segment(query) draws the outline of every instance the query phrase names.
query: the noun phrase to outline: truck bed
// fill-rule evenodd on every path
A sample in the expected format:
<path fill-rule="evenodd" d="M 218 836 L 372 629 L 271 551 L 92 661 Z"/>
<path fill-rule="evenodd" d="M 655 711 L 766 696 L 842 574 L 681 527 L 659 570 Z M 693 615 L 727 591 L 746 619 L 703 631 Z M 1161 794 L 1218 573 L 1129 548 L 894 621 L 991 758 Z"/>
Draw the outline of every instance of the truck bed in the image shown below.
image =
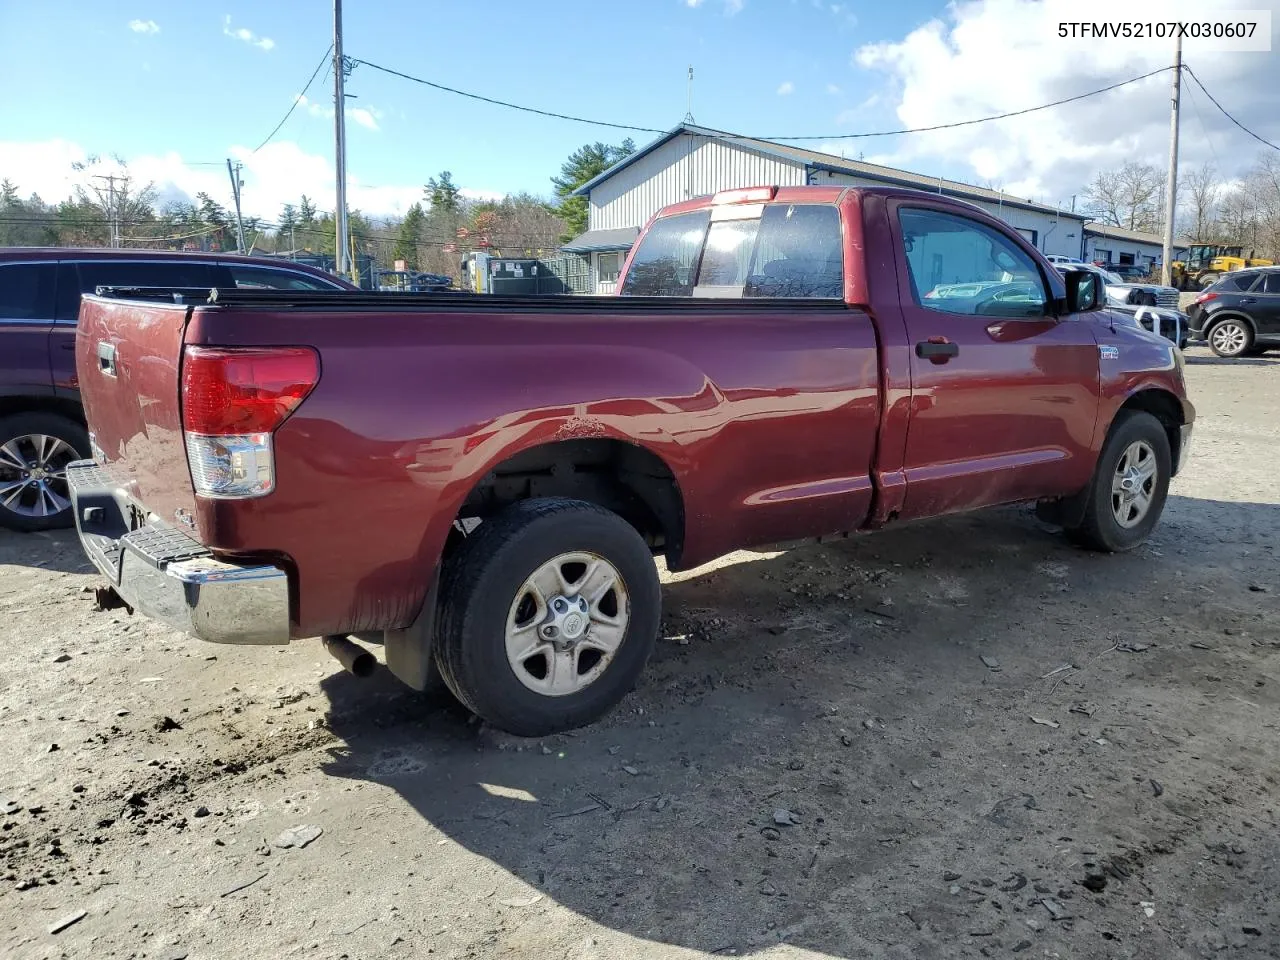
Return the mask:
<path fill-rule="evenodd" d="M 608 297 L 500 297 L 463 294 L 342 293 L 217 289 L 85 298 L 76 350 L 96 443 L 113 474 L 131 477 L 129 491 L 141 514 L 180 527 L 219 557 L 276 563 L 305 585 L 293 610 L 295 636 L 403 627 L 417 613 L 452 523 L 483 482 L 535 483 L 547 466 L 532 451 L 570 443 L 603 456 L 640 454 L 636 468 L 677 478 L 679 541 L 660 544 L 673 568 L 695 565 L 734 548 L 860 528 L 870 514 L 874 492 L 871 476 L 882 410 L 877 335 L 871 314 L 834 300 L 685 300 Z M 195 347 L 295 347 L 315 348 L 322 370 L 318 385 L 274 435 L 276 488 L 261 499 L 230 500 L 196 497 L 182 444 L 179 403 L 183 351 Z M 98 375 L 98 346 L 106 341 L 118 352 L 119 378 Z"/>

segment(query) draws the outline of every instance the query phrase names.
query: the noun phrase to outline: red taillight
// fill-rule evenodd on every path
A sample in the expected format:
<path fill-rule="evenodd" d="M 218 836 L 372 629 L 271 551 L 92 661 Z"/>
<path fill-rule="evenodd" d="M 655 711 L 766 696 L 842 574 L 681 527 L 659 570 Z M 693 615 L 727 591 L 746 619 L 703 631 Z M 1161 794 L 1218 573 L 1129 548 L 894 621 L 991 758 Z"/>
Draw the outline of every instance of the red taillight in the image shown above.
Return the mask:
<path fill-rule="evenodd" d="M 1219 294 L 1210 292 L 1202 293 L 1193 300 L 1193 304 L 1200 304 L 1208 302 L 1219 297 Z"/>
<path fill-rule="evenodd" d="M 221 348 L 187 347 L 184 355 L 182 377 L 182 417 L 185 432 L 208 436 L 225 436 L 272 432 L 280 426 L 317 384 L 320 372 L 318 354 L 309 347 L 257 348 Z"/>

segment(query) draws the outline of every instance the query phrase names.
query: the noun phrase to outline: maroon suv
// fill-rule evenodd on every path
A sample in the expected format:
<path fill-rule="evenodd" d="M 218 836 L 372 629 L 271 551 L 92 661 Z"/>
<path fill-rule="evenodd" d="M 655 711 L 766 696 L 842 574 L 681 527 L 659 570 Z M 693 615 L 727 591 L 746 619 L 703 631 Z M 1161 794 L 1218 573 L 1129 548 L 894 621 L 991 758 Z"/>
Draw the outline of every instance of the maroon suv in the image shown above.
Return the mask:
<path fill-rule="evenodd" d="M 19 530 L 39 530 L 73 525 L 64 469 L 67 462 L 92 456 L 81 405 L 74 352 L 76 326 L 81 294 L 100 286 L 257 288 L 326 291 L 357 289 L 350 284 L 316 268 L 281 260 L 240 256 L 112 249 L 34 248 L 0 248 L 0 525 Z"/>

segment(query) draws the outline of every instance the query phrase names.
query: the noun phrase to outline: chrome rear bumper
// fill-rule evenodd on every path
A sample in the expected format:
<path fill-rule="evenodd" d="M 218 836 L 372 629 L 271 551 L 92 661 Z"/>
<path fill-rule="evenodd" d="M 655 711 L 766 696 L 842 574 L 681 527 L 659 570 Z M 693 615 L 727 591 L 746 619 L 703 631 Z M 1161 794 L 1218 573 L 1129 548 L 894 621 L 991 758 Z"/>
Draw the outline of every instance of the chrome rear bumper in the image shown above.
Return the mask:
<path fill-rule="evenodd" d="M 80 542 L 89 558 L 127 604 L 138 612 L 205 641 L 234 644 L 284 644 L 290 640 L 288 577 L 285 571 L 273 565 L 241 565 L 218 560 L 205 547 L 176 529 L 154 521 L 137 527 L 129 520 L 136 512 L 120 485 L 112 480 L 109 472 L 91 460 L 68 464 L 67 475 Z"/>

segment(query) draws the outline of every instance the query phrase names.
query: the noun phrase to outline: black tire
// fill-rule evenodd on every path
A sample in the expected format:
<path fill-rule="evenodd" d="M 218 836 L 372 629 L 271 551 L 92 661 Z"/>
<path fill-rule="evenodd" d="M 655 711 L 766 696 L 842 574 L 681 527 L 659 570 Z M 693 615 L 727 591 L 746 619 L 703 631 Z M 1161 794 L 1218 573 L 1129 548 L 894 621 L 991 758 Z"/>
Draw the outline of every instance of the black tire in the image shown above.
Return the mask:
<path fill-rule="evenodd" d="M 1247 321 L 1235 317 L 1229 316 L 1213 324 L 1206 332 L 1206 338 L 1211 350 L 1219 357 L 1231 359 L 1247 356 L 1253 347 L 1254 337 L 1252 328 Z"/>
<path fill-rule="evenodd" d="M 1153 415 L 1140 411 L 1122 411 L 1115 420 L 1099 458 L 1087 497 L 1085 512 L 1081 524 L 1067 530 L 1069 537 L 1086 548 L 1107 552 L 1124 552 L 1134 549 L 1147 539 L 1159 520 L 1166 502 L 1172 464 L 1170 442 L 1163 425 Z M 1117 517 L 1112 492 L 1113 481 L 1122 457 L 1130 446 L 1140 441 L 1144 442 L 1155 457 L 1156 472 L 1153 478 L 1150 504 L 1145 514 L 1132 526 L 1124 526 Z"/>
<path fill-rule="evenodd" d="M 28 412 L 0 418 L 0 525 L 14 530 L 26 532 L 69 527 L 75 524 L 64 479 L 52 478 L 46 482 L 46 488 L 67 506 L 40 516 L 39 509 L 52 510 L 54 501 L 44 496 L 37 484 L 28 484 L 19 491 L 14 486 L 28 479 L 13 460 L 34 461 L 38 454 L 31 437 L 54 438 L 71 449 L 60 448 L 49 460 L 49 468 L 64 467 L 70 460 L 87 459 L 90 455 L 88 435 L 84 427 L 72 420 L 57 414 L 43 412 Z M 6 497 L 15 494 L 15 498 L 7 502 Z"/>
<path fill-rule="evenodd" d="M 436 635 L 436 659 L 446 683 L 461 702 L 491 725 L 518 736 L 543 736 L 589 724 L 609 712 L 634 688 L 655 645 L 661 614 L 661 590 L 651 552 L 637 531 L 619 516 L 594 504 L 570 499 L 546 498 L 520 501 L 479 525 L 444 563 Z M 610 563 L 621 577 L 629 598 L 629 614 L 622 640 L 601 674 L 579 691 L 559 696 L 539 693 L 520 680 L 507 656 L 505 635 L 508 617 L 528 578 L 544 563 L 572 552 L 590 552 Z"/>

